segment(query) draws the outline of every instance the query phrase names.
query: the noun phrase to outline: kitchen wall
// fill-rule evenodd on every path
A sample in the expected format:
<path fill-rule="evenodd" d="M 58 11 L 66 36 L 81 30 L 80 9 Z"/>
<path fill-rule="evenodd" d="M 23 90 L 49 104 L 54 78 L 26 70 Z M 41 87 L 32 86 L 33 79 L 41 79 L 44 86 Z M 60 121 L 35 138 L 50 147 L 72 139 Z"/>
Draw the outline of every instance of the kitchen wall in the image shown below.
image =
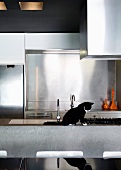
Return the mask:
<path fill-rule="evenodd" d="M 27 54 L 26 57 L 26 110 L 37 110 L 35 111 L 42 110 L 57 110 L 56 103 L 57 99 L 60 99 L 60 110 L 66 110 L 70 109 L 70 95 L 73 94 L 75 95 L 75 106 L 82 102 L 87 101 L 93 101 L 94 103 L 93 109 L 101 109 L 102 101 L 106 98 L 111 99 L 111 91 L 112 87 L 116 88 L 115 85 L 116 84 L 115 79 L 116 79 L 115 74 L 115 61 L 101 60 L 84 59 L 80 60 L 79 58 L 79 54 Z"/>

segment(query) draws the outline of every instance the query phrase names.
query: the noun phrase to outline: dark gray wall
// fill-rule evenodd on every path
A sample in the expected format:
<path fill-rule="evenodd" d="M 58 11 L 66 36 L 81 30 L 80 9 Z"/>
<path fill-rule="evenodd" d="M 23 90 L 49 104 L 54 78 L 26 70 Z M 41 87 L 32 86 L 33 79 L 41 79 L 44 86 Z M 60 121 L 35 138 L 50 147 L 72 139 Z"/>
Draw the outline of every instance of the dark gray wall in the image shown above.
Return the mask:
<path fill-rule="evenodd" d="M 44 0 L 44 6 L 42 11 L 26 11 L 14 10 L 0 11 L 0 32 L 79 32 L 79 27 L 80 9 L 81 1 L 84 1 L 82 0 L 72 0 L 48 0 Z"/>

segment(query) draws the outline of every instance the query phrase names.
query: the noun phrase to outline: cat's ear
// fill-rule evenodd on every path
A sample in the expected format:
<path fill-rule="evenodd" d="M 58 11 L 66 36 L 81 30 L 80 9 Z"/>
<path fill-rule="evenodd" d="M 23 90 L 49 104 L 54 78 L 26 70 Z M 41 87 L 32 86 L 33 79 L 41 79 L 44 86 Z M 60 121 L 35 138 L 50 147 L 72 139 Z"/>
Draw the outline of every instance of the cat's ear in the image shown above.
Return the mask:
<path fill-rule="evenodd" d="M 91 102 L 90 104 L 92 105 L 95 104 Z"/>

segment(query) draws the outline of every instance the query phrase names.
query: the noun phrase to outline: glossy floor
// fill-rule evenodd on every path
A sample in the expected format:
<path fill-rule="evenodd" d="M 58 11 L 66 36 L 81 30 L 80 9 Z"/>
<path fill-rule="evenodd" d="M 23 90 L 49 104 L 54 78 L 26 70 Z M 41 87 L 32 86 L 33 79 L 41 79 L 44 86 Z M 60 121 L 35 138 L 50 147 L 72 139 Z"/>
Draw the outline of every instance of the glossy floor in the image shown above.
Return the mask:
<path fill-rule="evenodd" d="M 58 170 L 56 169 L 63 170 L 77 170 L 77 168 L 75 167 L 70 166 L 66 161 L 62 158 L 59 159 L 59 169 L 57 163 L 57 158 L 41 158 L 37 159 L 33 158 L 29 159 L 16 159 L 12 158 L 10 159 L 0 159 L 0 170 L 20 170 L 18 169 L 25 170 Z M 121 168 L 121 159 L 110 159 L 106 160 L 102 159 L 86 159 L 87 163 L 88 163 L 92 166 L 93 170 L 120 170 Z"/>

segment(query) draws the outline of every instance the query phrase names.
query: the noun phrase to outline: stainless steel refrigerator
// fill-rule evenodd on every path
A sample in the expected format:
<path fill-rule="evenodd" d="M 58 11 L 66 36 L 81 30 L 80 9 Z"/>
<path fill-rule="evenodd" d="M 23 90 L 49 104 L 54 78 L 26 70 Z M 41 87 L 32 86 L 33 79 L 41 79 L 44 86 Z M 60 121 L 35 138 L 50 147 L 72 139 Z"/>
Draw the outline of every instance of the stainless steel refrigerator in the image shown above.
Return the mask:
<path fill-rule="evenodd" d="M 24 116 L 24 66 L 22 65 L 0 65 L 0 118 L 23 118 Z"/>

